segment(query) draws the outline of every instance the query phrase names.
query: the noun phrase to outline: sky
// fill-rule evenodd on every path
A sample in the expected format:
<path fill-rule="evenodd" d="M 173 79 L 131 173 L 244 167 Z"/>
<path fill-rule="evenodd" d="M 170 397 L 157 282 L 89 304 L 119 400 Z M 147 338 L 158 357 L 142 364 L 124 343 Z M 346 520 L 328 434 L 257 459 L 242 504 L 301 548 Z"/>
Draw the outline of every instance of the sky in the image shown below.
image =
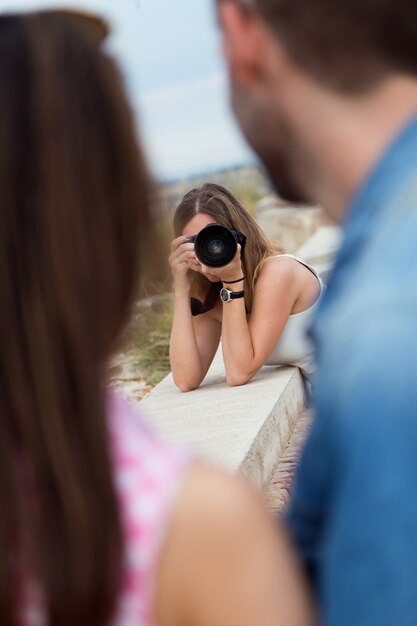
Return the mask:
<path fill-rule="evenodd" d="M 112 33 L 108 46 L 121 65 L 129 95 L 138 120 L 141 138 L 145 145 L 153 173 L 161 180 L 173 180 L 253 161 L 253 157 L 245 144 L 229 109 L 226 72 L 220 49 L 220 38 L 215 19 L 214 0 L 66 0 L 62 3 L 51 0 L 0 0 L 0 11 L 30 10 L 49 7 L 72 7 L 99 13 L 107 18 L 111 25 Z"/>

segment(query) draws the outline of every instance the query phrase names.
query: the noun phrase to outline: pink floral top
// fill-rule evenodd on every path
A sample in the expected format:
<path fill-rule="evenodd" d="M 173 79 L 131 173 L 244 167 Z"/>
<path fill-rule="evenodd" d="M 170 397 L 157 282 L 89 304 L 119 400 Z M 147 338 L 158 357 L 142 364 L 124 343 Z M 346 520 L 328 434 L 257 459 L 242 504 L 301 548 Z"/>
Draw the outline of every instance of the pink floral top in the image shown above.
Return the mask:
<path fill-rule="evenodd" d="M 183 481 L 184 472 L 190 463 L 190 457 L 182 450 L 160 440 L 143 422 L 137 412 L 131 405 L 114 394 L 109 394 L 109 430 L 116 488 L 119 500 L 125 541 L 125 561 L 122 588 L 115 617 L 110 626 L 155 626 L 153 611 L 155 584 L 155 574 L 174 502 Z M 21 615 L 22 626 L 46 626 L 46 619 L 43 607 L 42 595 L 36 585 L 27 583 L 22 590 Z"/>

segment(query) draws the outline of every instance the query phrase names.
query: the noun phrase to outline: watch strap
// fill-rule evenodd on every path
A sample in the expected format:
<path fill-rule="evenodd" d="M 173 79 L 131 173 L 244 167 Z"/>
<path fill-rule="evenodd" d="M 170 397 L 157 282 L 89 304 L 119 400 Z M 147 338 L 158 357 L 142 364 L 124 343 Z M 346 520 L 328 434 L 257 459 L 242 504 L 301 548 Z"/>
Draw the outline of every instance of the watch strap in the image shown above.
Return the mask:
<path fill-rule="evenodd" d="M 230 295 L 231 299 L 236 299 L 244 297 L 244 291 L 242 290 L 240 291 L 235 291 L 237 292 L 231 291 L 230 290 Z"/>
<path fill-rule="evenodd" d="M 244 292 L 243 290 L 239 291 L 232 291 L 228 289 L 223 287 L 220 291 L 220 295 L 221 299 L 224 303 L 230 302 L 232 300 L 242 298 L 244 297 Z M 223 295 L 227 293 L 227 297 Z"/>

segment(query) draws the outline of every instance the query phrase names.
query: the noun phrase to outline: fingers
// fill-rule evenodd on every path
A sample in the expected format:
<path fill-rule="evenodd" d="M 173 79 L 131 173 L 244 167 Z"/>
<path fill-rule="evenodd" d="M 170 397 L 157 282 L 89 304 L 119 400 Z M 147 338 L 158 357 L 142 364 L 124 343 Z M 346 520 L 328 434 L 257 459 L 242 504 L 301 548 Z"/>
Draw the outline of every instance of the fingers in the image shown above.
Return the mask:
<path fill-rule="evenodd" d="M 183 249 L 184 246 L 180 246 L 169 258 L 169 262 L 171 267 L 171 270 L 174 276 L 179 275 L 187 274 L 189 270 L 199 271 L 198 270 L 201 265 L 197 262 L 194 251 L 195 250 Z"/>
<path fill-rule="evenodd" d="M 195 255 L 194 250 L 185 249 L 185 250 L 181 249 L 177 250 L 169 256 L 169 261 L 171 265 L 175 265 L 182 262 L 187 261 L 195 260 Z"/>
<path fill-rule="evenodd" d="M 195 271 L 200 271 L 202 267 L 201 263 L 194 258 L 187 261 L 189 268 Z"/>
<path fill-rule="evenodd" d="M 171 252 L 173 252 L 180 246 L 185 244 L 191 246 L 193 249 L 194 245 L 194 244 L 190 242 L 189 243 L 189 238 L 186 236 L 182 235 L 174 239 L 171 243 Z"/>
<path fill-rule="evenodd" d="M 170 258 L 181 254 L 184 250 L 193 251 L 194 249 L 194 244 L 188 240 L 188 238 L 184 236 L 180 236 L 172 241 L 170 247 Z"/>

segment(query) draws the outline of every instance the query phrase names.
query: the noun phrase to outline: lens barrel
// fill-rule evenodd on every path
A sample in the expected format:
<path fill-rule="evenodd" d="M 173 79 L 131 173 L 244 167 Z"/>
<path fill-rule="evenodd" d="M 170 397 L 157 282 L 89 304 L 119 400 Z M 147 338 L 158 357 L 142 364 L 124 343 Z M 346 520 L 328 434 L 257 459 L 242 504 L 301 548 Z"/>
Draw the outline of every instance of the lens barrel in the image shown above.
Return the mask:
<path fill-rule="evenodd" d="M 220 224 L 214 223 L 206 226 L 193 238 L 195 253 L 198 259 L 203 265 L 214 268 L 228 265 L 233 259 L 236 253 L 237 245 L 240 240 L 237 232 Z"/>

